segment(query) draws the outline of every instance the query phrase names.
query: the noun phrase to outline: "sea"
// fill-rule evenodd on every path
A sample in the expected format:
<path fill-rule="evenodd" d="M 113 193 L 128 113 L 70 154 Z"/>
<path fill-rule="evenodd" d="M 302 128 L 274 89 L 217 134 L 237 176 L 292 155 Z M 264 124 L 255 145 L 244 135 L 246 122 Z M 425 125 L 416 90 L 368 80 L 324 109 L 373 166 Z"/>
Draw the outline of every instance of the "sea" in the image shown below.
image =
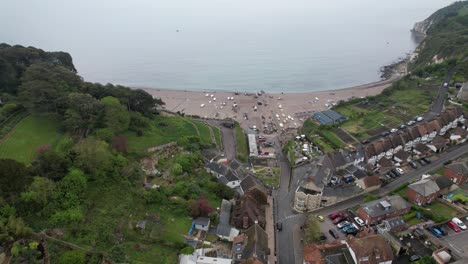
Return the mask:
<path fill-rule="evenodd" d="M 47 51 L 64 51 L 69 52 L 80 75 L 87 81 L 160 89 L 237 91 L 242 92 L 264 91 L 273 92 L 303 92 L 344 88 L 380 80 L 380 67 L 397 61 L 413 51 L 419 45 L 410 31 L 415 22 L 422 21 L 437 10 L 450 4 L 454 0 L 131 0 L 82 0 L 78 1 L 62 0 L 2 0 L 0 11 L 0 42 L 38 47 Z"/>

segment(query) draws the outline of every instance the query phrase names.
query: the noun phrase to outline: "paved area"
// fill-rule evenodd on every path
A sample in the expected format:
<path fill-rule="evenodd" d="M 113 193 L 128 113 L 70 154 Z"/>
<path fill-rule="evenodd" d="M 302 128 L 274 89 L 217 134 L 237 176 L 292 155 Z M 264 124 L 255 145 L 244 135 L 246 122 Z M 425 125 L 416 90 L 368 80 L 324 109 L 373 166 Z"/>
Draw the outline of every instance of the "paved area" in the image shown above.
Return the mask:
<path fill-rule="evenodd" d="M 451 250 L 456 252 L 459 256 L 464 256 L 462 257 L 468 258 L 468 230 L 463 230 L 459 233 L 457 233 L 451 229 L 447 227 L 448 231 L 449 231 L 447 236 L 442 237 L 440 240 L 444 242 Z M 468 224 L 468 223 L 465 219 L 461 220 L 466 224 Z"/>
<path fill-rule="evenodd" d="M 234 129 L 228 128 L 221 126 L 222 142 L 223 140 L 224 151 L 227 159 L 229 160 L 233 160 L 236 156 L 236 144 L 235 140 Z"/>
<path fill-rule="evenodd" d="M 268 202 L 268 206 L 267 206 L 265 211 L 266 217 L 266 223 L 265 230 L 268 236 L 268 248 L 269 246 L 271 252 L 268 258 L 269 263 L 275 263 L 276 259 L 276 256 L 274 255 L 275 243 L 275 228 L 273 212 L 273 200 L 272 196 L 268 196 L 267 200 Z"/>

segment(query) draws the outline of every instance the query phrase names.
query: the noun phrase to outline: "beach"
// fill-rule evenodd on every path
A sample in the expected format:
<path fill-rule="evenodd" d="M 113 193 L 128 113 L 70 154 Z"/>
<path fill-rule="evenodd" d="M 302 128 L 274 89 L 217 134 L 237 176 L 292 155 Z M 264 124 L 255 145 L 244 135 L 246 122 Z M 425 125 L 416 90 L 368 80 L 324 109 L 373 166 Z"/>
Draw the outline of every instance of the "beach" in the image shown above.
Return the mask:
<path fill-rule="evenodd" d="M 298 127 L 316 111 L 322 111 L 332 107 L 342 100 L 377 95 L 407 72 L 403 64 L 396 67 L 393 75 L 385 80 L 342 89 L 325 91 L 318 91 L 299 93 L 290 93 L 286 90 L 281 93 L 270 93 L 261 91 L 250 93 L 243 93 L 220 91 L 197 91 L 142 88 L 153 96 L 162 99 L 165 103 L 164 109 L 171 112 L 177 112 L 207 118 L 226 119 L 230 118 L 240 123 L 244 128 L 255 127 L 261 130 L 279 130 Z"/>

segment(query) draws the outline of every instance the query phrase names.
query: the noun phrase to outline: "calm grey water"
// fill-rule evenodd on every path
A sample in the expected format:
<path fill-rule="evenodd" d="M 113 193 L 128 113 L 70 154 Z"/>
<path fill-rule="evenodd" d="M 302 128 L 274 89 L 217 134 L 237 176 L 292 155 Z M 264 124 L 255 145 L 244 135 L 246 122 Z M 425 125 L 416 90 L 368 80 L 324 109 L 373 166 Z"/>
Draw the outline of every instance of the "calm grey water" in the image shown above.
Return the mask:
<path fill-rule="evenodd" d="M 77 1 L 55 0 L 2 0 L 0 7 L 0 42 L 36 46 L 46 50 L 69 51 L 80 74 L 89 81 L 159 88 L 202 90 L 206 89 L 248 91 L 309 91 L 341 88 L 379 80 L 379 68 L 396 60 L 414 49 L 416 45 L 411 36 L 410 30 L 415 22 L 423 20 L 439 8 L 450 4 L 453 0 L 166 0 L 83 0 Z"/>

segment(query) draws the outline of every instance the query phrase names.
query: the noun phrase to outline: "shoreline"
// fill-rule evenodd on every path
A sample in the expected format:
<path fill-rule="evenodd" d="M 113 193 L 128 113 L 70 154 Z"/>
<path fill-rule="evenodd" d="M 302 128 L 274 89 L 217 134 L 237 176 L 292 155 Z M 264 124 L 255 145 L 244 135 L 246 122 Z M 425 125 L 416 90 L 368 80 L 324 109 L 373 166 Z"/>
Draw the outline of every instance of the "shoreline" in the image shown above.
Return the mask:
<path fill-rule="evenodd" d="M 144 87 L 131 87 L 135 89 L 141 89 L 165 102 L 164 110 L 175 113 L 181 113 L 202 118 L 221 119 L 232 119 L 240 123 L 244 129 L 256 127 L 262 130 L 266 129 L 279 131 L 290 128 L 297 128 L 315 112 L 329 109 L 340 101 L 377 95 L 407 74 L 407 64 L 410 60 L 411 54 L 404 59 L 400 59 L 395 63 L 383 67 L 388 78 L 379 81 L 333 90 L 323 90 L 319 91 L 282 93 L 261 91 L 246 93 L 231 91 L 206 90 L 202 91 L 159 89 Z"/>

